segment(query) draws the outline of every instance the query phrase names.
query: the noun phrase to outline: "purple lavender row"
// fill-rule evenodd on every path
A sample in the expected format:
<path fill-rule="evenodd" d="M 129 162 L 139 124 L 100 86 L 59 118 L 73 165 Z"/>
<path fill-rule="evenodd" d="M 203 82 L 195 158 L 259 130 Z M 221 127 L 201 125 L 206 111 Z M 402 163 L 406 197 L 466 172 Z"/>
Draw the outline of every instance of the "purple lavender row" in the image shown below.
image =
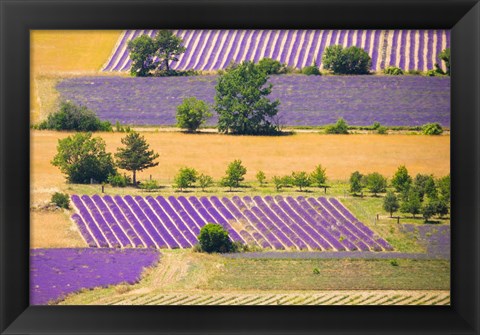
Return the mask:
<path fill-rule="evenodd" d="M 327 221 L 320 213 L 315 210 L 313 206 L 302 197 L 298 197 L 297 199 L 300 204 L 305 211 L 316 221 L 318 226 L 322 227 L 324 229 L 328 232 L 339 242 L 340 246 L 337 247 L 344 250 L 349 250 L 353 251 L 358 249 L 351 241 L 346 238 L 342 236 L 342 234 L 338 229 L 336 224 L 332 224 Z"/>
<path fill-rule="evenodd" d="M 153 210 L 154 212 L 164 224 L 165 227 L 170 233 L 181 248 L 186 248 L 190 247 L 190 244 L 171 220 L 167 214 L 160 206 L 156 199 L 150 196 L 146 196 L 146 200 Z"/>
<path fill-rule="evenodd" d="M 113 71 L 123 71 L 130 68 L 131 66 L 130 54 L 127 47 L 125 50 L 123 54 L 120 58 L 117 64 L 112 70 Z M 130 39 L 131 40 L 132 40 L 140 36 L 141 31 L 137 30 L 136 32 L 135 30 Z M 125 65 L 125 66 L 122 65 L 126 64 Z"/>
<path fill-rule="evenodd" d="M 157 247 L 168 247 L 165 241 L 160 235 L 153 225 L 151 221 L 146 216 L 143 211 L 137 203 L 132 196 L 128 195 L 123 198 L 127 204 L 135 214 L 138 219 L 140 223 L 148 234 L 152 239 Z"/>
<path fill-rule="evenodd" d="M 286 237 L 285 242 L 289 247 L 295 247 L 300 250 L 304 249 L 308 249 L 308 248 L 304 241 L 301 240 L 296 233 L 281 220 L 268 206 L 261 197 L 254 197 L 256 204 L 263 212 L 280 230 L 284 235 Z"/>
<path fill-rule="evenodd" d="M 81 198 L 87 208 L 93 216 L 94 219 L 104 234 L 110 246 L 114 248 L 118 248 L 122 247 L 117 238 L 95 205 L 88 195 L 82 195 Z"/>
<path fill-rule="evenodd" d="M 349 222 L 330 204 L 326 198 L 320 197 L 318 199 L 320 204 L 332 214 L 335 218 L 339 224 L 339 228 L 343 228 L 344 233 L 348 232 L 352 240 L 355 240 L 355 244 L 359 247 L 360 250 L 365 251 L 370 250 L 370 247 L 375 247 L 375 244 L 371 240 L 363 242 L 362 238 L 359 233 L 357 229 Z M 363 234 L 364 238 L 367 236 Z"/>
<path fill-rule="evenodd" d="M 182 206 L 178 200 L 173 196 L 169 196 L 168 199 L 171 205 L 175 211 L 180 217 L 183 221 L 190 229 L 194 235 L 194 236 L 198 236 L 200 232 L 199 224 L 196 223 L 192 217 L 191 217 L 189 212 L 184 210 Z"/>
<path fill-rule="evenodd" d="M 272 242 L 272 238 L 276 240 L 272 233 L 261 223 L 253 213 L 250 209 L 246 209 L 242 212 L 247 218 L 255 227 L 255 228 L 263 234 L 266 238 L 267 239 L 262 240 L 261 245 L 262 247 L 267 248 L 272 248 L 272 243 L 274 246 L 276 245 L 278 241 Z"/>
<path fill-rule="evenodd" d="M 291 197 L 287 197 L 286 200 L 299 215 L 320 235 L 322 239 L 326 240 L 329 243 L 325 247 L 326 250 L 334 248 L 338 251 L 345 250 L 344 246 L 328 232 L 328 231 L 315 221 L 313 217 L 307 212 Z"/>
<path fill-rule="evenodd" d="M 299 225 L 308 235 L 315 243 L 314 244 L 316 248 L 321 250 L 325 250 L 332 249 L 330 245 L 325 239 L 309 226 L 307 222 L 303 218 L 297 214 L 291 206 L 289 206 L 281 196 L 276 196 L 275 199 L 279 205 L 295 222 L 299 223 Z"/>
<path fill-rule="evenodd" d="M 97 247 L 97 244 L 92 236 L 88 230 L 86 225 L 82 218 L 79 214 L 76 213 L 72 215 L 72 219 L 76 224 L 82 236 L 89 247 Z"/>
<path fill-rule="evenodd" d="M 181 231 L 183 235 L 192 246 L 196 244 L 197 242 L 196 236 L 192 234 L 192 233 L 177 214 L 175 211 L 166 200 L 163 196 L 159 196 L 155 198 L 159 204 L 173 221 L 177 228 Z"/>
<path fill-rule="evenodd" d="M 79 211 L 80 216 L 82 217 L 93 236 L 97 242 L 99 247 L 109 247 L 109 244 L 97 225 L 94 219 L 86 208 L 79 196 L 75 195 L 71 196 L 72 201 Z"/>
<path fill-rule="evenodd" d="M 135 227 L 130 224 L 127 219 L 118 206 L 110 196 L 104 196 L 103 200 L 106 204 L 108 209 L 112 212 L 113 216 L 130 238 L 132 240 L 134 247 L 145 247 L 146 243 L 142 240 L 138 233 L 135 229 Z"/>
<path fill-rule="evenodd" d="M 144 241 L 146 247 L 152 248 L 156 248 L 157 246 L 145 229 L 138 220 L 135 215 L 127 204 L 121 196 L 116 195 L 113 198 L 115 202 L 136 231 L 138 236 Z"/>
<path fill-rule="evenodd" d="M 217 223 L 216 221 L 201 204 L 197 197 L 193 196 L 189 197 L 189 199 L 190 202 L 198 213 L 205 219 L 206 223 Z"/>
<path fill-rule="evenodd" d="M 259 233 L 255 227 L 250 224 L 250 222 L 240 211 L 233 203 L 230 199 L 223 196 L 222 201 L 232 214 L 236 217 L 237 221 L 241 223 L 246 231 L 250 233 L 250 234 L 255 240 L 257 245 L 261 246 L 268 245 L 268 243 L 263 236 Z"/>
<path fill-rule="evenodd" d="M 132 31 L 126 30 L 128 31 L 124 31 L 121 41 L 118 44 L 118 46 L 115 51 L 113 55 L 111 56 L 110 60 L 106 66 L 105 65 L 104 71 L 110 71 L 114 63 L 119 56 L 121 52 L 121 46 L 125 45 L 127 42 L 128 37 L 131 32 Z"/>
<path fill-rule="evenodd" d="M 129 224 L 124 227 L 119 221 L 114 218 L 112 214 L 99 195 L 93 195 L 92 199 L 107 223 L 112 229 L 122 245 L 123 246 L 132 246 L 132 242 L 136 238 L 138 239 L 135 232 L 133 232 Z M 140 240 L 136 241 L 141 244 Z M 137 243 L 133 242 L 133 246 Z"/>
<path fill-rule="evenodd" d="M 158 233 L 166 244 L 165 246 L 169 248 L 179 248 L 179 245 L 172 236 L 170 232 L 168 231 L 159 218 L 152 210 L 148 204 L 143 197 L 137 196 L 136 195 L 135 199 L 141 209 L 147 217 L 158 232 Z"/>
<path fill-rule="evenodd" d="M 203 227 L 207 222 L 199 215 L 195 209 L 190 203 L 184 196 L 180 196 L 179 198 L 178 196 L 178 200 L 185 209 L 190 215 L 195 222 L 199 227 Z"/>
<path fill-rule="evenodd" d="M 215 195 L 210 198 L 210 199 L 215 208 L 223 215 L 229 223 L 233 222 L 237 222 L 237 220 Z M 238 232 L 243 239 L 247 244 L 253 244 L 254 242 L 254 238 L 245 230 L 243 229 Z"/>
<path fill-rule="evenodd" d="M 423 55 L 425 51 L 424 48 L 424 30 L 419 30 L 419 47 L 417 56 L 418 60 L 418 63 L 417 68 L 421 70 L 423 70 L 424 63 L 424 59 Z"/>
<path fill-rule="evenodd" d="M 400 30 L 396 30 L 398 29 L 394 30 L 392 41 L 392 47 L 390 56 L 390 60 L 387 64 L 390 66 L 396 66 L 396 53 L 398 46 L 398 41 Z"/>
<path fill-rule="evenodd" d="M 260 216 L 271 225 L 272 229 L 275 234 L 287 247 L 292 248 L 296 247 L 295 245 L 290 239 L 282 230 L 280 225 L 278 224 L 279 220 L 275 220 L 275 217 L 270 216 L 264 210 L 266 205 L 263 202 L 261 197 L 260 196 L 256 196 L 253 198 L 258 207 L 259 208 L 255 207 L 256 210 L 260 212 Z"/>
<path fill-rule="evenodd" d="M 336 209 L 339 209 L 342 214 L 346 217 L 349 222 L 348 224 L 360 238 L 362 238 L 371 248 L 372 246 L 374 250 L 378 251 L 382 250 L 381 246 L 383 246 L 385 241 L 379 243 L 379 239 L 375 238 L 374 232 L 362 223 L 351 214 L 338 200 L 334 198 L 330 198 L 329 200 L 331 204 L 333 204 Z"/>
<path fill-rule="evenodd" d="M 266 229 L 262 226 L 264 225 L 258 225 L 258 222 L 253 214 L 240 197 L 236 196 L 235 195 L 232 199 L 233 203 L 240 209 L 241 213 L 243 213 L 248 221 L 252 224 L 254 228 L 260 232 L 266 238 L 263 238 L 259 241 L 262 246 L 262 248 L 265 244 L 267 247 L 271 247 L 270 242 L 269 244 Z"/>
<path fill-rule="evenodd" d="M 283 222 L 287 225 L 298 235 L 300 239 L 304 241 L 308 248 L 313 250 L 320 249 L 320 246 L 310 237 L 303 230 L 296 222 L 289 217 L 287 213 L 284 212 L 282 208 L 275 204 L 275 200 L 270 196 L 265 197 L 266 202 L 270 207 L 280 218 Z"/>
<path fill-rule="evenodd" d="M 205 208 L 213 217 L 215 219 L 214 223 L 217 223 L 223 226 L 228 232 L 233 241 L 239 241 L 245 243 L 243 239 L 233 228 L 221 215 L 214 207 L 211 203 L 207 197 L 200 197 L 200 202 Z"/>

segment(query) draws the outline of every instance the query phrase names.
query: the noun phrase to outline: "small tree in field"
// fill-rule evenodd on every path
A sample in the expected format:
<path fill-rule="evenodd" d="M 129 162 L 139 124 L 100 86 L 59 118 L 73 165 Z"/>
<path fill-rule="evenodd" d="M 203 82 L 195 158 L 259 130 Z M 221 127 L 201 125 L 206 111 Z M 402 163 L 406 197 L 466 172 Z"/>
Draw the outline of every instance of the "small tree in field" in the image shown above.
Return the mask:
<path fill-rule="evenodd" d="M 196 170 L 192 168 L 184 167 L 186 168 L 181 168 L 178 173 L 175 177 L 174 180 L 174 186 L 182 191 L 184 189 L 192 186 L 192 184 L 196 182 L 198 174 Z"/>
<path fill-rule="evenodd" d="M 275 187 L 276 191 L 280 191 L 280 190 L 283 186 L 283 182 L 282 178 L 277 176 L 273 176 L 272 179 L 272 181 Z"/>
<path fill-rule="evenodd" d="M 161 66 L 168 72 L 170 71 L 170 67 L 169 63 L 172 61 L 178 61 L 178 56 L 184 53 L 187 49 L 183 46 L 183 42 L 181 38 L 173 34 L 173 32 L 169 30 L 160 30 L 157 34 L 154 39 L 154 43 L 156 48 L 156 54 L 161 62 Z"/>
<path fill-rule="evenodd" d="M 334 125 L 328 125 L 325 129 L 325 133 L 328 134 L 349 134 L 348 129 L 348 125 L 344 119 L 340 117 Z"/>
<path fill-rule="evenodd" d="M 199 245 L 201 250 L 208 253 L 224 253 L 233 251 L 234 247 L 233 243 L 229 238 L 228 233 L 220 224 L 209 223 L 200 229 L 200 233 L 198 237 Z"/>
<path fill-rule="evenodd" d="M 421 207 L 421 213 L 426 222 L 437 213 L 437 207 L 436 200 L 432 199 L 426 199 Z"/>
<path fill-rule="evenodd" d="M 404 213 L 408 213 L 412 214 L 415 219 L 415 215 L 420 213 L 422 204 L 421 201 L 420 197 L 417 190 L 416 189 L 412 187 L 405 196 L 402 202 L 400 207 L 400 211 Z"/>
<path fill-rule="evenodd" d="M 358 171 L 356 171 L 351 174 L 349 181 L 350 183 L 350 192 L 354 194 L 354 195 L 358 193 L 362 193 L 362 192 L 364 185 L 364 176 Z"/>
<path fill-rule="evenodd" d="M 151 70 L 155 69 L 156 65 L 154 62 L 154 56 L 157 49 L 153 39 L 147 35 L 143 35 L 128 42 L 128 48 L 130 52 L 130 58 L 132 61 L 132 65 L 130 70 L 131 76 L 137 76 L 142 77 L 149 76 Z"/>
<path fill-rule="evenodd" d="M 400 206 L 398 200 L 396 196 L 393 192 L 389 191 L 385 195 L 383 205 L 384 210 L 385 210 L 390 213 L 390 217 L 392 217 L 393 216 L 393 212 L 396 212 L 399 208 Z"/>
<path fill-rule="evenodd" d="M 436 182 L 437 188 L 439 195 L 440 200 L 441 200 L 447 203 L 447 204 L 450 203 L 451 193 L 451 186 L 450 175 L 448 175 L 438 179 Z"/>
<path fill-rule="evenodd" d="M 144 170 L 151 167 L 157 166 L 158 162 L 153 161 L 160 156 L 152 150 L 148 150 L 149 146 L 144 137 L 138 133 L 132 131 L 122 138 L 120 142 L 126 146 L 123 148 L 118 148 L 115 154 L 117 161 L 117 166 L 128 171 L 132 171 L 133 175 L 133 185 L 137 187 L 136 178 L 136 172 Z"/>
<path fill-rule="evenodd" d="M 386 190 L 387 185 L 387 181 L 385 177 L 380 174 L 376 172 L 375 172 L 366 176 L 366 186 L 371 193 L 374 193 L 374 196 L 377 196 L 377 193 L 385 192 Z"/>
<path fill-rule="evenodd" d="M 223 186 L 229 187 L 231 192 L 233 187 L 238 187 L 240 182 L 244 180 L 244 175 L 245 175 L 247 171 L 245 167 L 242 164 L 241 160 L 235 160 L 229 164 L 226 171 L 226 176 L 222 179 L 221 184 Z"/>
<path fill-rule="evenodd" d="M 303 171 L 299 172 L 293 172 L 292 175 L 293 181 L 293 185 L 299 187 L 299 189 L 301 192 L 303 187 L 307 187 L 311 185 L 311 181 L 307 173 Z"/>
<path fill-rule="evenodd" d="M 326 186 L 327 177 L 326 173 L 326 169 L 324 168 L 320 165 L 318 165 L 311 174 L 310 177 L 311 183 L 320 188 Z"/>
<path fill-rule="evenodd" d="M 88 184 L 92 179 L 98 182 L 105 182 L 110 174 L 116 174 L 116 170 L 110 153 L 105 152 L 106 144 L 102 138 L 98 137 L 92 138 L 92 133 L 76 133 L 74 135 L 58 140 L 57 153 L 51 162 L 52 165 L 58 167 L 62 173 L 64 173 L 68 182 L 73 183 Z"/>
<path fill-rule="evenodd" d="M 256 175 L 256 178 L 260 185 L 262 186 L 264 185 L 266 181 L 266 177 L 264 172 L 262 171 L 258 171 Z"/>
<path fill-rule="evenodd" d="M 212 177 L 208 175 L 202 174 L 200 174 L 197 179 L 200 187 L 201 187 L 202 191 L 205 191 L 205 189 L 213 185 L 214 182 Z"/>
<path fill-rule="evenodd" d="M 188 132 L 195 132 L 201 125 L 205 123 L 207 119 L 211 117 L 210 108 L 206 102 L 199 100 L 194 97 L 188 97 L 190 98 L 185 98 L 179 106 L 177 106 L 176 116 L 177 122 L 177 126 L 180 128 L 187 129 Z"/>
<path fill-rule="evenodd" d="M 412 178 L 409 176 L 408 171 L 404 165 L 398 167 L 397 171 L 393 177 L 391 181 L 392 186 L 394 187 L 397 192 L 404 193 L 409 190 L 411 183 L 412 185 Z"/>

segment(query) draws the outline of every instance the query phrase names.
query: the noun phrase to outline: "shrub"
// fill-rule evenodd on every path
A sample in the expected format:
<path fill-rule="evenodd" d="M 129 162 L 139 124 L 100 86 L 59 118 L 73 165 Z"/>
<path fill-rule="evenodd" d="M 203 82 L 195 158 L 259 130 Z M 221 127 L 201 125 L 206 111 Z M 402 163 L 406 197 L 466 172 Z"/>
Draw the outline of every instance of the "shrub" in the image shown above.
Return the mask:
<path fill-rule="evenodd" d="M 208 175 L 202 174 L 201 173 L 198 177 L 199 186 L 201 187 L 202 191 L 203 191 L 208 187 L 212 186 L 214 182 L 212 177 Z"/>
<path fill-rule="evenodd" d="M 437 71 L 432 69 L 433 70 L 427 70 L 429 71 L 425 72 L 425 76 L 431 76 L 429 77 L 437 76 L 438 74 L 438 72 Z"/>
<path fill-rule="evenodd" d="M 399 266 L 399 264 L 397 260 L 396 259 L 392 259 L 391 261 L 390 259 L 390 263 L 391 265 L 397 267 L 395 266 Z"/>
<path fill-rule="evenodd" d="M 302 74 L 309 75 L 321 75 L 321 73 L 317 65 L 316 66 L 316 61 L 314 60 L 311 66 L 307 66 L 302 69 Z"/>
<path fill-rule="evenodd" d="M 372 126 L 372 129 L 375 130 L 377 130 L 380 126 L 381 128 L 381 124 L 378 122 L 374 122 Z"/>
<path fill-rule="evenodd" d="M 107 181 L 111 186 L 116 187 L 125 187 L 130 184 L 132 183 L 131 178 L 125 174 L 123 175 L 116 173 L 117 174 L 109 175 Z"/>
<path fill-rule="evenodd" d="M 371 66 L 371 59 L 367 52 L 360 48 L 353 46 L 344 49 L 341 45 L 334 45 L 326 48 L 323 54 L 322 60 L 325 69 L 330 70 L 335 74 L 368 74 Z"/>
<path fill-rule="evenodd" d="M 268 75 L 272 75 L 283 74 L 287 73 L 287 68 L 286 64 L 281 63 L 277 60 L 276 60 L 269 58 L 263 58 L 258 62 L 257 67 L 263 71 Z"/>
<path fill-rule="evenodd" d="M 205 102 L 194 97 L 184 98 L 181 104 L 177 108 L 176 113 L 177 127 L 185 129 L 189 132 L 193 132 L 197 130 L 200 126 L 206 122 L 206 120 L 212 116 L 209 105 Z"/>
<path fill-rule="evenodd" d="M 233 251 L 233 243 L 229 238 L 228 233 L 220 224 L 209 223 L 201 228 L 198 238 L 200 249 L 205 252 L 210 253 L 225 253 Z"/>
<path fill-rule="evenodd" d="M 139 188 L 144 190 L 148 192 L 151 192 L 158 189 L 160 187 L 157 181 L 153 179 L 151 179 L 149 180 L 143 181 L 139 183 Z"/>
<path fill-rule="evenodd" d="M 314 268 L 313 270 L 313 274 L 318 275 L 320 274 L 320 270 L 318 268 Z"/>
<path fill-rule="evenodd" d="M 343 118 L 339 118 L 336 123 L 337 124 L 327 126 L 324 131 L 328 134 L 348 134 L 348 125 L 344 119 Z"/>
<path fill-rule="evenodd" d="M 68 194 L 61 193 L 57 192 L 55 192 L 52 196 L 51 198 L 51 202 L 55 204 L 57 206 L 61 208 L 69 209 L 70 207 L 70 202 Z"/>
<path fill-rule="evenodd" d="M 428 124 L 424 124 L 422 127 L 423 134 L 428 135 L 439 135 L 443 133 L 443 129 L 440 124 L 436 123 L 426 123 Z"/>
<path fill-rule="evenodd" d="M 420 75 L 423 73 L 419 70 L 413 69 L 409 70 L 406 72 L 410 75 Z"/>
<path fill-rule="evenodd" d="M 181 168 L 178 173 L 175 177 L 174 179 L 174 183 L 175 187 L 181 190 L 192 186 L 192 184 L 196 182 L 198 175 L 197 171 L 195 169 L 184 167 L 186 168 Z"/>
<path fill-rule="evenodd" d="M 266 178 L 265 173 L 262 171 L 258 171 L 256 175 L 256 178 L 260 185 L 263 186 L 265 184 Z"/>
<path fill-rule="evenodd" d="M 387 134 L 388 129 L 386 128 L 388 127 L 383 126 L 381 126 L 377 128 L 376 131 L 379 134 L 383 134 L 381 135 Z"/>
<path fill-rule="evenodd" d="M 47 119 L 38 125 L 38 129 L 66 130 L 85 131 L 112 131 L 111 123 L 107 121 L 102 122 L 96 115 L 95 113 L 84 106 L 79 106 L 69 101 L 62 101 L 59 110 L 53 113 L 48 115 Z"/>
<path fill-rule="evenodd" d="M 388 67 L 383 70 L 384 74 L 389 75 L 403 75 L 404 73 L 402 69 L 394 66 L 389 66 L 391 67 Z"/>

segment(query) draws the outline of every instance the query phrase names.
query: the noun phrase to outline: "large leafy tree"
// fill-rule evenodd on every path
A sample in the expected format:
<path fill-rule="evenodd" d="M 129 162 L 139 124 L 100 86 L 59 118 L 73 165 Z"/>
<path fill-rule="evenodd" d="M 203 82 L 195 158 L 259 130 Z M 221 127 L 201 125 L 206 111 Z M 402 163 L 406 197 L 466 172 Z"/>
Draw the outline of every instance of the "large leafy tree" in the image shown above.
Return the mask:
<path fill-rule="evenodd" d="M 177 122 L 177 126 L 184 129 L 187 129 L 188 132 L 194 132 L 212 116 L 209 105 L 205 102 L 194 97 L 188 97 L 190 98 L 185 98 L 179 106 L 177 106 L 176 116 Z"/>
<path fill-rule="evenodd" d="M 183 40 L 179 37 L 173 34 L 173 32 L 169 30 L 160 30 L 155 37 L 154 42 L 156 49 L 156 55 L 160 61 L 160 66 L 164 68 L 167 72 L 170 71 L 170 67 L 169 62 L 174 61 L 178 61 L 178 56 L 184 53 L 186 49 L 183 45 Z"/>
<path fill-rule="evenodd" d="M 325 69 L 330 70 L 335 74 L 368 74 L 371 67 L 371 59 L 367 52 L 360 48 L 353 46 L 346 48 L 340 45 L 334 45 L 326 48 L 323 54 L 322 62 Z"/>
<path fill-rule="evenodd" d="M 159 163 L 154 161 L 160 156 L 152 150 L 149 150 L 149 146 L 144 137 L 136 132 L 129 132 L 120 142 L 126 146 L 123 148 L 118 148 L 115 154 L 117 166 L 122 169 L 133 172 L 133 183 L 136 187 L 136 172 L 144 170 L 151 167 L 157 166 Z"/>
<path fill-rule="evenodd" d="M 107 180 L 108 176 L 116 173 L 116 172 L 111 154 L 105 151 L 106 146 L 104 140 L 99 137 L 92 138 L 92 133 L 76 133 L 74 135 L 58 140 L 57 153 L 51 162 L 51 164 L 59 168 L 66 176 L 68 182 L 85 184 L 90 182 L 92 179 L 98 182 L 103 182 Z"/>
<path fill-rule="evenodd" d="M 219 117 L 218 124 L 219 132 L 239 134 L 270 134 L 276 132 L 273 118 L 278 112 L 279 100 L 269 101 L 268 96 L 272 90 L 272 85 L 267 83 L 269 78 L 267 74 L 252 62 L 245 61 L 240 64 L 229 67 L 218 79 L 216 87 L 215 103 L 214 108 Z"/>
<path fill-rule="evenodd" d="M 364 188 L 365 180 L 364 176 L 358 171 L 356 171 L 351 174 L 349 181 L 350 185 L 350 192 L 353 194 L 361 193 L 363 188 Z"/>
<path fill-rule="evenodd" d="M 156 65 L 154 61 L 155 51 L 156 53 L 157 48 L 152 38 L 146 35 L 143 35 L 128 42 L 128 48 L 130 52 L 130 58 L 132 61 L 130 72 L 132 76 L 137 76 L 142 77 L 149 76 L 151 71 L 155 69 Z"/>

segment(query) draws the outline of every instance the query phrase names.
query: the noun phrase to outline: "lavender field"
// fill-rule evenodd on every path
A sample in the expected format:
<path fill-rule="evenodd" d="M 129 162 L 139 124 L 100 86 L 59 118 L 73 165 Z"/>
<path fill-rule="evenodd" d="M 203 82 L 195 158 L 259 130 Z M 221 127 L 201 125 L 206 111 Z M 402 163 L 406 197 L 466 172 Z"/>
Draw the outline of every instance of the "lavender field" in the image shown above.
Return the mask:
<path fill-rule="evenodd" d="M 270 81 L 273 85 L 271 98 L 281 100 L 278 115 L 283 126 L 318 126 L 333 123 L 341 116 L 351 125 L 366 126 L 378 122 L 387 126 L 417 126 L 436 121 L 445 127 L 450 127 L 450 77 L 396 76 L 325 76 L 282 75 L 270 77 Z M 193 96 L 213 104 L 215 94 L 216 76 L 179 77 L 161 78 L 126 78 L 101 76 L 103 77 L 78 77 L 63 80 L 56 86 L 62 98 L 84 105 L 93 110 L 103 120 L 131 125 L 174 125 L 176 107 L 182 102 L 183 98 Z M 211 126 L 216 124 L 215 116 L 206 123 Z"/>
<path fill-rule="evenodd" d="M 184 54 L 180 56 L 178 62 L 172 63 L 172 68 L 180 70 L 192 69 L 199 70 L 216 70 L 225 68 L 230 62 L 240 62 L 244 60 L 252 60 L 256 62 L 263 58 L 272 58 L 296 68 L 301 68 L 311 64 L 315 60 L 318 66 L 322 66 L 322 55 L 325 48 L 331 45 L 355 46 L 365 49 L 372 59 L 372 70 L 377 71 L 389 66 L 396 66 L 406 70 L 415 69 L 423 71 L 433 69 L 435 63 L 440 63 L 437 56 L 444 49 L 450 47 L 450 30 L 444 30 L 173 30 L 174 34 L 181 37 L 187 50 Z M 103 67 L 103 71 L 128 71 L 131 65 L 127 43 L 131 40 L 144 34 L 153 37 L 158 30 L 126 30 L 119 39 L 109 59 Z"/>
<path fill-rule="evenodd" d="M 392 250 L 392 246 L 357 219 L 335 198 L 315 198 L 271 196 L 219 198 L 215 196 L 207 197 L 170 197 L 110 196 L 79 196 L 73 195 L 72 201 L 78 211 L 72 217 L 85 241 L 90 247 L 111 248 L 139 247 L 156 248 L 189 248 L 198 243 L 197 237 L 201 228 L 208 223 L 217 223 L 222 225 L 228 232 L 231 239 L 240 243 L 276 250 L 367 251 L 377 251 Z"/>
<path fill-rule="evenodd" d="M 133 284 L 138 281 L 143 270 L 155 264 L 158 260 L 160 255 L 156 250 L 140 249 L 128 249 L 124 250 L 114 249 L 65 249 L 31 249 L 30 254 L 30 305 L 44 305 L 50 302 L 55 302 L 69 294 L 80 290 L 125 283 Z"/>

